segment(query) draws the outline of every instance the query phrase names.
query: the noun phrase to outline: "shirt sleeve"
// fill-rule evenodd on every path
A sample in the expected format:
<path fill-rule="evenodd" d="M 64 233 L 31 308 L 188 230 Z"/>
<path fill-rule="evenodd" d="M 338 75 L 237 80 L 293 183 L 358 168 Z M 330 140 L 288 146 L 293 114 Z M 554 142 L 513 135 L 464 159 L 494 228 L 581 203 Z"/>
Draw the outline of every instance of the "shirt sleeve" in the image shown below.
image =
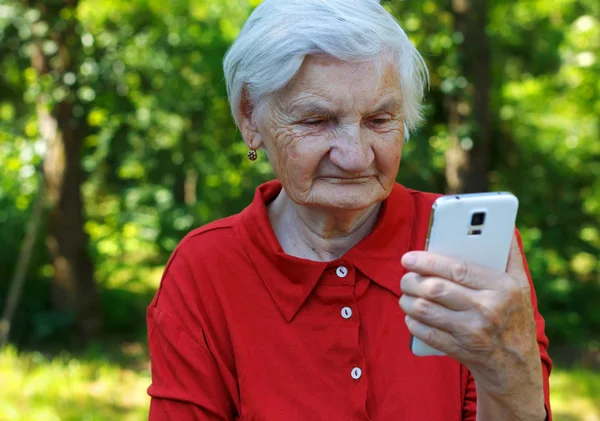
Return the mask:
<path fill-rule="evenodd" d="M 173 257 L 166 268 L 159 290 L 147 312 L 148 339 L 151 362 L 152 383 L 147 391 L 151 398 L 149 416 L 149 421 L 225 421 L 234 420 L 235 406 L 216 360 L 209 348 L 201 324 L 196 316 L 189 316 L 192 312 L 191 307 L 197 307 L 197 303 L 185 287 L 195 281 L 184 264 L 173 264 Z"/>
<path fill-rule="evenodd" d="M 538 310 L 536 294 L 527 262 L 524 254 L 522 240 L 520 234 L 517 229 L 516 235 L 523 258 L 523 263 L 531 288 L 531 297 L 536 325 L 538 345 L 542 364 L 542 369 L 545 405 L 547 414 L 546 421 L 552 421 L 549 391 L 549 378 L 552 367 L 552 362 L 548 353 L 548 346 L 549 342 L 545 332 L 545 322 Z M 473 378 L 466 368 L 463 367 L 464 374 L 468 377 L 464 385 L 463 421 L 476 421 L 476 410 L 477 402 L 475 383 Z"/>

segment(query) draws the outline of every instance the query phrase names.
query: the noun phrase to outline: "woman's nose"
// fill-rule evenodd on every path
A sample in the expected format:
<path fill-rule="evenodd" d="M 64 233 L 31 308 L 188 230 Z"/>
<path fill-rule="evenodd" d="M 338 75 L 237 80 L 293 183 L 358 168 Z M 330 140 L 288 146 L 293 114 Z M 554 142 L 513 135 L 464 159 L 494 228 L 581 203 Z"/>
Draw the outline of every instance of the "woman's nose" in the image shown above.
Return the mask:
<path fill-rule="evenodd" d="M 374 154 L 371 142 L 369 138 L 369 134 L 364 133 L 362 128 L 358 125 L 346 125 L 337 132 L 330 143 L 330 160 L 337 166 L 346 172 L 351 173 L 362 173 L 370 167 L 374 159 Z"/>

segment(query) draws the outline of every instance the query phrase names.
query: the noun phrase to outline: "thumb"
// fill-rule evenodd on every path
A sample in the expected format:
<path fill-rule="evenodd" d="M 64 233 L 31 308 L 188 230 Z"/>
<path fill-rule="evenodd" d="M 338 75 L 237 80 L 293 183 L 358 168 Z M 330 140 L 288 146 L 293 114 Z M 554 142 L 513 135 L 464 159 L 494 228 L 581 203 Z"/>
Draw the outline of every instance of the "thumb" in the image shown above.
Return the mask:
<path fill-rule="evenodd" d="M 524 259 L 521 247 L 521 244 L 518 238 L 518 234 L 515 232 L 513 235 L 506 271 L 513 279 L 517 280 L 522 287 L 529 286 L 529 282 L 527 276 L 524 264 Z"/>

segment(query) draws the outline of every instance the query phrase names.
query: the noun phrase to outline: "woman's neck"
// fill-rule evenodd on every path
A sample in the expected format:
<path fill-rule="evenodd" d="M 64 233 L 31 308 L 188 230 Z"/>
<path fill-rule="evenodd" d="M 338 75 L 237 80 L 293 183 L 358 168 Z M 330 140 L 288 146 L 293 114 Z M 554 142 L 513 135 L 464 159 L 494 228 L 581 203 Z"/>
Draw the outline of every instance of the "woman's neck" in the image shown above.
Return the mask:
<path fill-rule="evenodd" d="M 282 189 L 281 193 L 268 207 L 269 218 L 276 236 L 285 253 L 297 257 L 317 261 L 332 261 L 342 256 L 371 232 L 376 223 L 381 204 L 377 203 L 368 208 L 360 210 L 346 210 L 333 212 L 326 209 L 313 209 L 300 206 L 293 202 Z"/>

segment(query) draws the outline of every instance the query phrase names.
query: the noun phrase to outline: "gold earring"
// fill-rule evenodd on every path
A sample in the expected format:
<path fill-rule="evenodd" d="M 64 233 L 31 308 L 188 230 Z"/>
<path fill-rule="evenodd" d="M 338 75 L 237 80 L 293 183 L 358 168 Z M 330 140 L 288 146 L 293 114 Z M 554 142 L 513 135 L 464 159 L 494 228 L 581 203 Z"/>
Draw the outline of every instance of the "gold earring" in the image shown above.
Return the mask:
<path fill-rule="evenodd" d="M 247 155 L 249 160 L 251 161 L 255 161 L 257 158 L 257 153 L 256 151 L 251 149 L 248 153 Z"/>

